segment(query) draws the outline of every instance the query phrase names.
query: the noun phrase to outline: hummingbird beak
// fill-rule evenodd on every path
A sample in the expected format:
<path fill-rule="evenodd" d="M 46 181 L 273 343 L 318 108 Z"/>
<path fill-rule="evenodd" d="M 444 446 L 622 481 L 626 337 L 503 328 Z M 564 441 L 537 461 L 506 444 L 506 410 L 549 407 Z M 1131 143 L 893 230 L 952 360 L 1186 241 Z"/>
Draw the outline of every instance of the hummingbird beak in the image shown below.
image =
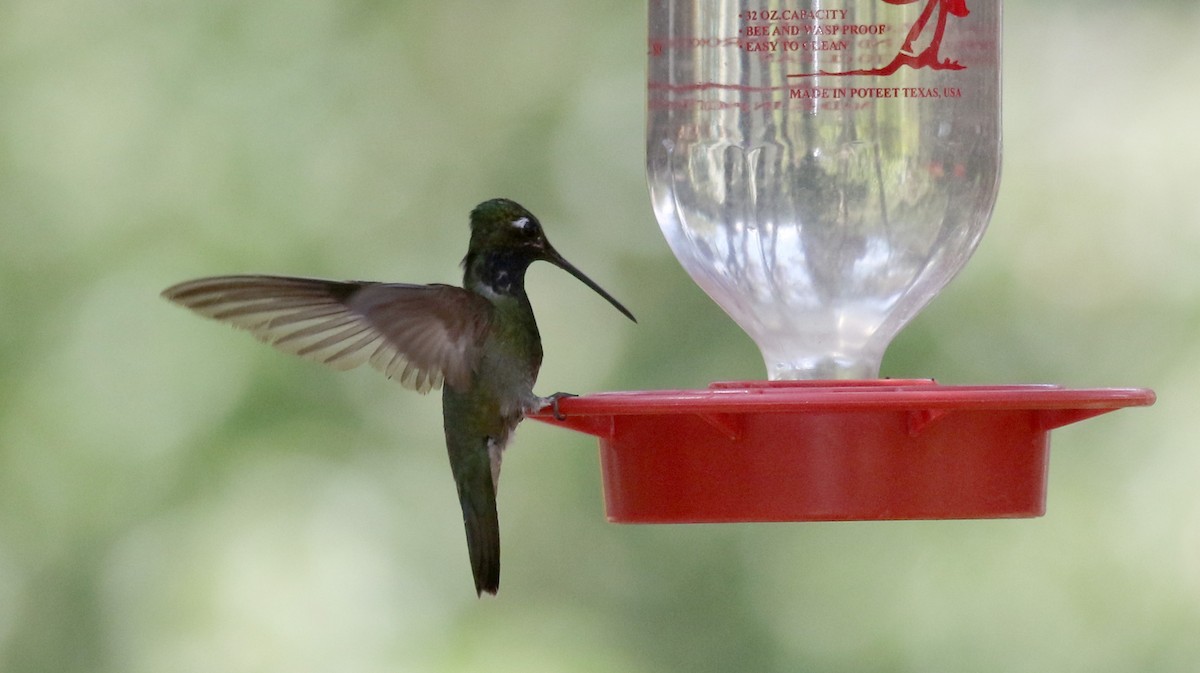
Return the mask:
<path fill-rule="evenodd" d="M 542 259 L 551 263 L 566 271 L 582 282 L 605 299 L 630 320 L 636 323 L 636 319 L 631 312 L 607 292 L 564 258 L 546 242 L 542 251 Z"/>

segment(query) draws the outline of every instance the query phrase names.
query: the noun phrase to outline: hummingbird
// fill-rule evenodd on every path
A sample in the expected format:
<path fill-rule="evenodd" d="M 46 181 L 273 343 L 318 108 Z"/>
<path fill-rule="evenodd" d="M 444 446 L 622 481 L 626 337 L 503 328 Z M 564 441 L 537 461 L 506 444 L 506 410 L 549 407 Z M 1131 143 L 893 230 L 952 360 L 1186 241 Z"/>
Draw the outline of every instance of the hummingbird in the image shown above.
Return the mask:
<path fill-rule="evenodd" d="M 421 394 L 441 386 L 446 446 L 462 512 L 477 596 L 498 591 L 500 575 L 500 543 L 496 496 L 503 451 L 524 415 L 552 406 L 558 417 L 558 401 L 566 392 L 540 398 L 532 391 L 543 359 L 541 339 L 524 283 L 527 268 L 535 261 L 546 261 L 572 274 L 636 324 L 634 314 L 552 248 L 537 217 L 513 200 L 498 198 L 481 203 L 470 213 L 470 242 L 463 261 L 463 286 L 328 280 L 264 275 L 240 275 L 203 278 L 174 285 L 161 293 L 166 299 L 248 332 L 279 349 L 344 371 L 366 363 Z"/>

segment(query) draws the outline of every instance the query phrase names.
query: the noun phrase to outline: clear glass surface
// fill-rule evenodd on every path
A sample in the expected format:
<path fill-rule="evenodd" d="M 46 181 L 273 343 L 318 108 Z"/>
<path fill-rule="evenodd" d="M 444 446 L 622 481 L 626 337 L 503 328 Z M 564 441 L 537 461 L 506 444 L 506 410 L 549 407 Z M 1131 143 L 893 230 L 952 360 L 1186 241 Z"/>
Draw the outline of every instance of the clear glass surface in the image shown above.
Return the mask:
<path fill-rule="evenodd" d="M 891 338 L 964 266 L 987 226 L 998 186 L 1000 159 L 1000 0 L 921 0 L 842 0 L 838 3 L 711 0 L 649 0 L 648 109 L 647 152 L 649 186 L 655 212 L 669 245 L 689 274 L 760 346 L 771 379 L 873 378 Z"/>

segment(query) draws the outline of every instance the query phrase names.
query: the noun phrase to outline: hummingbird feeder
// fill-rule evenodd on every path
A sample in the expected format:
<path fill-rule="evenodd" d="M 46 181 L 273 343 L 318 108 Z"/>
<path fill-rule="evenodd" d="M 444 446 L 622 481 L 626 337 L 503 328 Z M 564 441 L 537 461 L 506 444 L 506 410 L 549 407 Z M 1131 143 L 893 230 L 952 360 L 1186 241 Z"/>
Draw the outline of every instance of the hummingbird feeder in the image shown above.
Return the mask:
<path fill-rule="evenodd" d="M 835 5 L 817 0 L 649 0 L 647 163 L 650 193 L 658 222 L 674 254 L 694 280 L 755 340 L 764 357 L 770 381 L 713 383 L 708 389 L 600 393 L 559 401 L 559 419 L 545 409 L 534 418 L 599 437 L 607 516 L 617 522 L 714 522 L 1029 517 L 1044 514 L 1050 430 L 1122 407 L 1153 404 L 1154 392 L 1144 389 L 1068 389 L 1048 385 L 946 386 L 927 380 L 879 380 L 881 356 L 893 337 L 966 264 L 986 228 L 997 194 L 1001 159 L 1000 84 L 1001 0 L 845 0 Z"/>

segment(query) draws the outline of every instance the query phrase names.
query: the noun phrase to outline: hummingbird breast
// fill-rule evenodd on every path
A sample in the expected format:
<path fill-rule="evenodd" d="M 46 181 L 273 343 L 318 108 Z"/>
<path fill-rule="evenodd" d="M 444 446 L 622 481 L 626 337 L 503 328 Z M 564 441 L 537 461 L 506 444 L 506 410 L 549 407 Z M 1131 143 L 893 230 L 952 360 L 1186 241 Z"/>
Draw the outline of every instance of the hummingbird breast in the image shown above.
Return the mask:
<path fill-rule="evenodd" d="M 494 311 L 473 385 L 488 390 L 498 401 L 498 413 L 514 425 L 520 420 L 526 410 L 536 404 L 537 398 L 533 392 L 543 355 L 539 332 L 530 306 L 523 296 L 500 296 L 492 299 Z"/>

